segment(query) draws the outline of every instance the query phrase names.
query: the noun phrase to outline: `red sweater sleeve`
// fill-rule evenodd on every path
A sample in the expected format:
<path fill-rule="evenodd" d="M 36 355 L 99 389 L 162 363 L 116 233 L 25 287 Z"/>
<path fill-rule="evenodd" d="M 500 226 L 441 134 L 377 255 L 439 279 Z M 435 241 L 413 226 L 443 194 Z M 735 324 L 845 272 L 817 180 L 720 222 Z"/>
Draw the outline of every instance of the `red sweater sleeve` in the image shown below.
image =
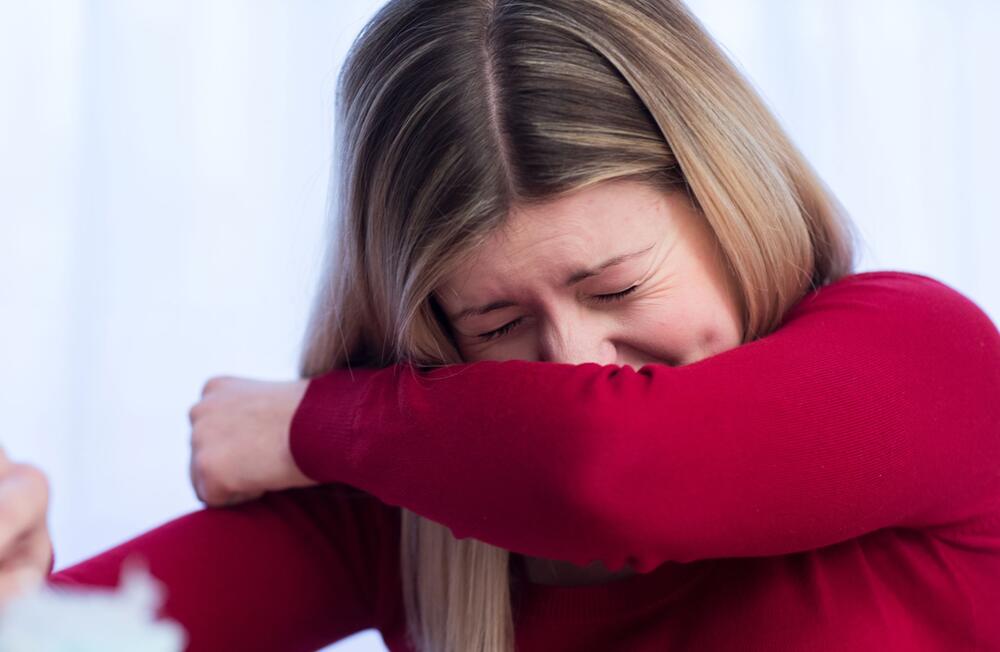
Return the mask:
<path fill-rule="evenodd" d="M 457 538 L 472 537 L 516 552 L 585 565 L 597 559 L 614 571 L 627 562 L 642 573 L 666 561 L 783 554 L 821 547 L 885 527 L 927 527 L 966 521 L 1000 509 L 1000 336 L 988 316 L 963 295 L 929 277 L 899 272 L 870 272 L 851 276 L 806 295 L 787 315 L 781 328 L 766 337 L 683 367 L 648 365 L 639 370 L 611 365 L 484 361 L 423 371 L 403 364 L 381 369 L 335 370 L 311 380 L 291 425 L 291 451 L 302 471 L 316 480 L 345 482 L 449 527 Z"/>
<path fill-rule="evenodd" d="M 382 524 L 375 499 L 343 484 L 265 494 L 261 499 L 230 508 L 200 510 L 183 515 L 94 557 L 48 576 L 50 585 L 118 586 L 121 562 L 133 554 L 145 559 L 151 574 L 165 584 L 167 598 L 159 614 L 179 621 L 189 636 L 188 652 L 231 650 L 250 652 L 311 652 L 352 633 L 374 626 L 377 585 L 384 547 L 379 541 Z"/>

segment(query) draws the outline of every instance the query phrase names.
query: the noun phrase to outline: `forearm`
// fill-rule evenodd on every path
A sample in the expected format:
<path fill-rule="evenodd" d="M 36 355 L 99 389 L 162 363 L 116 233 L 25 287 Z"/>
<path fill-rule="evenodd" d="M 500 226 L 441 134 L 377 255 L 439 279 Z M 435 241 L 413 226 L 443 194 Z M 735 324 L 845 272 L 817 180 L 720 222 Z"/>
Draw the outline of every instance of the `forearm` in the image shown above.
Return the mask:
<path fill-rule="evenodd" d="M 357 511 L 332 487 L 267 494 L 264 498 L 232 508 L 200 510 L 181 516 L 89 559 L 52 574 L 48 581 L 54 585 L 116 586 L 124 559 L 134 556 L 144 559 L 151 573 L 165 585 L 167 597 L 160 614 L 178 621 L 189 635 L 189 651 L 244 650 L 311 651 L 373 624 L 372 587 L 355 584 L 360 579 L 374 578 L 374 564 L 360 573 L 357 567 L 363 561 L 351 557 L 347 550 L 360 550 L 350 540 L 364 524 L 351 519 Z M 329 534 L 335 533 L 341 540 L 329 541 Z M 317 515 L 330 521 L 324 524 Z"/>
<path fill-rule="evenodd" d="M 706 557 L 778 554 L 822 546 L 882 527 L 926 525 L 974 516 L 997 487 L 1000 343 L 995 327 L 981 311 L 955 292 L 921 276 L 890 283 L 875 274 L 843 288 L 827 288 L 770 336 L 685 367 L 648 366 L 637 372 L 628 368 L 507 361 L 474 363 L 421 372 L 406 366 L 340 371 L 313 379 L 292 424 L 292 452 L 304 472 L 317 480 L 346 482 L 450 527 L 457 537 L 469 536 L 522 553 L 583 564 L 599 559 L 612 571 L 628 561 L 642 571 L 667 560 L 684 561 Z"/>

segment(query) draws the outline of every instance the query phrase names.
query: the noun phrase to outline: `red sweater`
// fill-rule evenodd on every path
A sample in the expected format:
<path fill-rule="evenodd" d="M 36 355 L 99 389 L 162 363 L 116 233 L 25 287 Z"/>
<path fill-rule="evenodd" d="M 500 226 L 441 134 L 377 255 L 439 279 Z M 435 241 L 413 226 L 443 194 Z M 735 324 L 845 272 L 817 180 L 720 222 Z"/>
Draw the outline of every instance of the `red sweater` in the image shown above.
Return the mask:
<path fill-rule="evenodd" d="M 572 587 L 545 586 L 514 578 L 515 626 L 519 651 L 690 650 L 699 651 L 1000 650 L 1000 335 L 991 320 L 969 299 L 927 276 L 897 272 L 870 272 L 851 276 L 807 295 L 787 315 L 781 328 L 767 337 L 683 367 L 572 365 L 521 361 L 479 362 L 423 372 L 402 364 L 385 369 L 336 370 L 312 380 L 290 426 L 293 455 L 303 471 L 326 486 L 272 493 L 240 507 L 194 511 L 49 578 L 52 583 L 114 584 L 124 555 L 141 554 L 171 592 L 163 612 L 181 621 L 192 636 L 191 650 L 312 650 L 362 629 L 377 627 L 393 652 L 407 650 L 399 577 L 399 507 L 448 525 L 457 537 L 471 537 L 527 555 L 585 563 L 600 559 L 612 571 L 629 562 L 641 574 L 603 584 Z"/>

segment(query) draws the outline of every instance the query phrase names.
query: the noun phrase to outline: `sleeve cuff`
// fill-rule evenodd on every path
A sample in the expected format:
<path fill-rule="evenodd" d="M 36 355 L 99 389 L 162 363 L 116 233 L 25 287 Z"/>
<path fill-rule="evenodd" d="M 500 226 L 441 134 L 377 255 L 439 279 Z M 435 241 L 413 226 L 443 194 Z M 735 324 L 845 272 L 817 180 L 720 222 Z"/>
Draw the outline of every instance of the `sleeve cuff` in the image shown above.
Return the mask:
<path fill-rule="evenodd" d="M 370 376 L 378 370 L 372 369 L 342 369 L 338 368 L 310 379 L 304 395 L 292 417 L 289 436 L 289 446 L 292 458 L 304 475 L 319 483 L 346 482 L 349 455 L 356 431 L 355 425 L 362 400 L 369 383 Z"/>

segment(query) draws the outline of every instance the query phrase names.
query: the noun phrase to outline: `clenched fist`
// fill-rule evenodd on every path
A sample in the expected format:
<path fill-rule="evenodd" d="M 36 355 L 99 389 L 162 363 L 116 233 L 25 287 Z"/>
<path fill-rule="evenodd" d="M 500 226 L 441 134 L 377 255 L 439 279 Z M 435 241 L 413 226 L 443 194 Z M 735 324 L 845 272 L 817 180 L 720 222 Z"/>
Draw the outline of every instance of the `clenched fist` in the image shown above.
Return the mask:
<path fill-rule="evenodd" d="M 208 506 L 226 506 L 254 499 L 266 492 L 318 484 L 300 472 L 294 461 L 289 448 L 289 429 L 292 417 L 305 392 L 309 381 L 271 382 L 224 376 L 211 378 L 204 386 L 201 399 L 190 409 L 189 416 L 192 427 L 190 472 L 192 484 L 199 499 Z"/>

